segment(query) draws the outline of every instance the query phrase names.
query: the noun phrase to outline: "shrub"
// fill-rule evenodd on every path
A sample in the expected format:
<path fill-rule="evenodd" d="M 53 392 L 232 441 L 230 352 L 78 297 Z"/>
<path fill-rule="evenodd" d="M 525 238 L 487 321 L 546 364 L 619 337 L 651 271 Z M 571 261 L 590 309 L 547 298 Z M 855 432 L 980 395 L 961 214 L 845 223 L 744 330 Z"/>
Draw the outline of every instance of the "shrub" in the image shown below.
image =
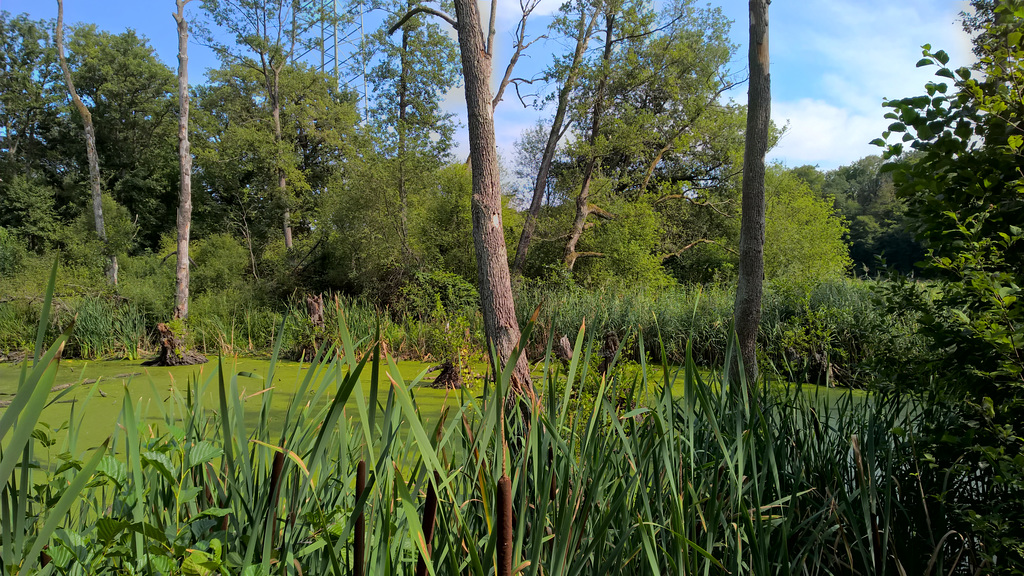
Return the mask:
<path fill-rule="evenodd" d="M 414 274 L 414 279 L 401 289 L 401 309 L 405 312 L 423 318 L 429 317 L 435 312 L 438 301 L 444 310 L 462 314 L 473 313 L 479 309 L 479 294 L 475 287 L 460 276 L 442 271 L 422 272 Z"/>
<path fill-rule="evenodd" d="M 0 276 L 12 276 L 22 269 L 26 254 L 26 249 L 14 235 L 5 228 L 0 227 Z"/>

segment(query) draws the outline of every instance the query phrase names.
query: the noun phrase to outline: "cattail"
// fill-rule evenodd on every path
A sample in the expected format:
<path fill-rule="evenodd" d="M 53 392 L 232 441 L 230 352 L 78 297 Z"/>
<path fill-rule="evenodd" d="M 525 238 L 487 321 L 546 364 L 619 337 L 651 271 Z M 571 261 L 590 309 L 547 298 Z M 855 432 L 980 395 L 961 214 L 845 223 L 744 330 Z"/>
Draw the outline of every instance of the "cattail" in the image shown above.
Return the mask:
<path fill-rule="evenodd" d="M 277 517 L 276 515 L 278 498 L 283 470 L 284 464 L 284 451 L 276 452 L 273 462 L 270 480 L 269 493 L 270 496 L 267 517 L 267 529 L 272 531 L 271 536 L 271 547 L 273 548 L 277 530 L 275 527 Z"/>
<path fill-rule="evenodd" d="M 553 463 L 553 450 L 549 445 L 548 452 L 548 462 L 552 472 L 550 484 L 549 489 L 549 499 L 553 502 L 555 499 L 557 494 L 556 487 L 556 475 Z"/>
<path fill-rule="evenodd" d="M 365 542 L 365 515 L 363 511 L 360 511 L 355 524 L 354 559 L 354 570 L 353 572 L 355 576 L 364 576 Z M 366 464 L 365 460 L 360 460 L 357 467 L 356 490 L 356 499 L 361 499 L 365 490 L 366 478 Z"/>
<path fill-rule="evenodd" d="M 432 540 L 438 504 L 435 485 L 440 483 L 440 477 L 435 471 L 434 476 L 434 482 L 428 484 L 428 488 L 425 505 L 422 526 L 427 554 L 432 553 Z M 427 572 L 425 558 L 422 554 L 418 561 L 416 571 L 416 576 L 426 576 Z"/>
<path fill-rule="evenodd" d="M 497 576 L 512 576 L 513 532 L 512 503 L 512 488 L 510 478 L 506 475 L 502 475 L 498 482 L 497 499 L 496 507 L 498 516 L 497 523 L 498 530 L 497 557 Z"/>

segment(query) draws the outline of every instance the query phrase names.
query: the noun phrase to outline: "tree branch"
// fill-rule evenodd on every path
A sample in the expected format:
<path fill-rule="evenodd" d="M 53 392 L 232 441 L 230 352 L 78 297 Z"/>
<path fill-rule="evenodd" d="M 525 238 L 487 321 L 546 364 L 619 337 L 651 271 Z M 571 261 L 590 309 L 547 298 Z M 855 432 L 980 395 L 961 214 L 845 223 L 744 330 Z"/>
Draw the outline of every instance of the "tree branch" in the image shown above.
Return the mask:
<path fill-rule="evenodd" d="M 527 19 L 538 4 L 540 0 L 520 0 L 522 15 L 516 30 L 515 50 L 512 56 L 492 101 L 492 111 L 503 98 L 504 92 L 511 79 L 513 71 L 523 51 L 535 42 L 545 36 L 540 37 L 529 42 L 525 40 Z M 493 42 L 495 31 L 494 26 L 495 20 L 496 0 L 492 3 L 491 27 L 487 41 L 487 54 L 493 55 Z"/>
<path fill-rule="evenodd" d="M 388 29 L 388 35 L 392 34 L 396 31 L 409 20 L 416 15 L 420 13 L 424 13 L 436 16 L 444 20 L 457 30 L 459 28 L 456 20 L 452 17 L 442 11 L 432 8 L 423 6 L 419 6 L 409 11 L 395 24 Z"/>
<path fill-rule="evenodd" d="M 587 204 L 587 210 L 588 214 L 592 214 L 606 220 L 616 219 L 618 216 L 605 210 L 594 204 Z"/>
<path fill-rule="evenodd" d="M 696 246 L 704 244 L 713 244 L 734 255 L 738 255 L 738 253 L 734 250 L 722 245 L 717 241 L 709 239 L 699 239 L 683 247 L 679 250 L 674 252 L 665 254 L 660 257 L 661 262 L 664 262 L 673 257 L 679 256 L 688 250 Z"/>

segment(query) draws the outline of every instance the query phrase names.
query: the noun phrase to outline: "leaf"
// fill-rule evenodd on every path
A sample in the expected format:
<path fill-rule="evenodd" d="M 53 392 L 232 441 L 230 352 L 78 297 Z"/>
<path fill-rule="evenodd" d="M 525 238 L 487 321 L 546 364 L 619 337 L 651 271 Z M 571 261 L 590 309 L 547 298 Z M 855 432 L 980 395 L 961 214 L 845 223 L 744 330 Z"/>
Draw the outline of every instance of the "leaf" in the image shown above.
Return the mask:
<path fill-rule="evenodd" d="M 123 485 L 127 479 L 127 465 L 113 456 L 108 454 L 103 459 L 97 469 L 98 472 L 105 475 L 119 485 Z"/>
<path fill-rule="evenodd" d="M 101 541 L 109 543 L 117 538 L 120 534 L 130 523 L 126 521 L 105 517 L 100 517 L 96 523 L 97 530 Z"/>
<path fill-rule="evenodd" d="M 934 55 L 935 59 L 938 60 L 944 67 L 949 61 L 949 55 L 943 50 L 938 50 Z"/>
<path fill-rule="evenodd" d="M 187 503 L 191 502 L 202 492 L 202 488 L 198 487 L 192 487 L 190 488 L 183 489 L 180 491 L 178 501 L 182 503 Z"/>
<path fill-rule="evenodd" d="M 1009 136 L 1007 142 L 1010 148 L 1015 151 L 1019 151 L 1024 143 L 1024 136 L 1017 134 Z"/>
<path fill-rule="evenodd" d="M 188 459 L 189 463 L 187 468 L 191 468 L 209 462 L 223 454 L 223 450 L 206 441 L 202 441 L 191 448 L 188 454 Z"/>
<path fill-rule="evenodd" d="M 922 58 L 916 63 L 916 67 L 920 68 L 921 67 L 928 66 L 933 64 L 933 61 L 929 58 Z"/>
<path fill-rule="evenodd" d="M 26 559 L 26 564 L 23 568 L 24 573 L 31 573 L 39 557 L 40 552 L 60 523 L 65 522 L 65 516 L 71 508 L 73 504 L 81 498 L 83 490 L 106 453 L 110 441 L 109 437 L 97 448 L 96 452 L 88 462 L 69 484 L 55 506 L 48 511 L 45 524 L 39 531 L 33 546 Z"/>
<path fill-rule="evenodd" d="M 880 147 L 885 147 L 886 145 L 886 141 L 880 138 L 876 138 L 869 143 L 873 145 Z"/>
<path fill-rule="evenodd" d="M 153 467 L 172 485 L 176 484 L 176 468 L 171 461 L 165 454 L 153 452 L 146 452 L 142 454 L 142 462 Z"/>

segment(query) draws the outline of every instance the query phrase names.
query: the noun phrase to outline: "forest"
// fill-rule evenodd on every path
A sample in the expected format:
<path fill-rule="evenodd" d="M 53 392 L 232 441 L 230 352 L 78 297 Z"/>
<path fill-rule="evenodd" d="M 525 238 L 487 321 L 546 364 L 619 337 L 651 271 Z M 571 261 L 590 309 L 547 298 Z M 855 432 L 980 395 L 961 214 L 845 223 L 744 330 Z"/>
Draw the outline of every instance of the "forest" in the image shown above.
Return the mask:
<path fill-rule="evenodd" d="M 367 28 L 355 66 L 365 74 L 363 91 L 349 88 L 313 57 L 334 17 L 321 3 L 272 0 L 175 0 L 178 66 L 163 63 L 145 36 L 64 22 L 61 0 L 56 21 L 0 12 L 0 574 L 597 574 L 601 573 L 1024 574 L 1024 172 L 1024 1 L 972 0 L 960 19 L 977 61 L 958 64 L 941 48 L 924 45 L 918 65 L 935 73 L 917 96 L 887 99 L 876 113 L 889 121 L 875 154 L 830 170 L 764 160 L 787 130 L 769 116 L 768 0 L 750 0 L 750 22 L 731 22 L 718 7 L 687 0 L 567 0 L 543 30 L 535 23 L 538 0 L 521 0 L 517 27 L 495 34 L 496 3 L 375 0 L 380 25 Z M 542 118 L 513 142 L 496 142 L 495 109 L 532 106 Z M 458 120 L 443 104 L 452 91 L 465 92 L 470 154 L 457 147 Z M 188 48 L 199 44 L 214 51 L 219 66 L 189 77 Z M 750 25 L 748 56 L 729 32 Z M 522 57 L 542 63 L 536 77 L 521 76 Z M 133 368 L 143 363 L 176 367 L 165 376 Z M 556 40 L 554 53 L 535 52 L 539 35 Z"/>

